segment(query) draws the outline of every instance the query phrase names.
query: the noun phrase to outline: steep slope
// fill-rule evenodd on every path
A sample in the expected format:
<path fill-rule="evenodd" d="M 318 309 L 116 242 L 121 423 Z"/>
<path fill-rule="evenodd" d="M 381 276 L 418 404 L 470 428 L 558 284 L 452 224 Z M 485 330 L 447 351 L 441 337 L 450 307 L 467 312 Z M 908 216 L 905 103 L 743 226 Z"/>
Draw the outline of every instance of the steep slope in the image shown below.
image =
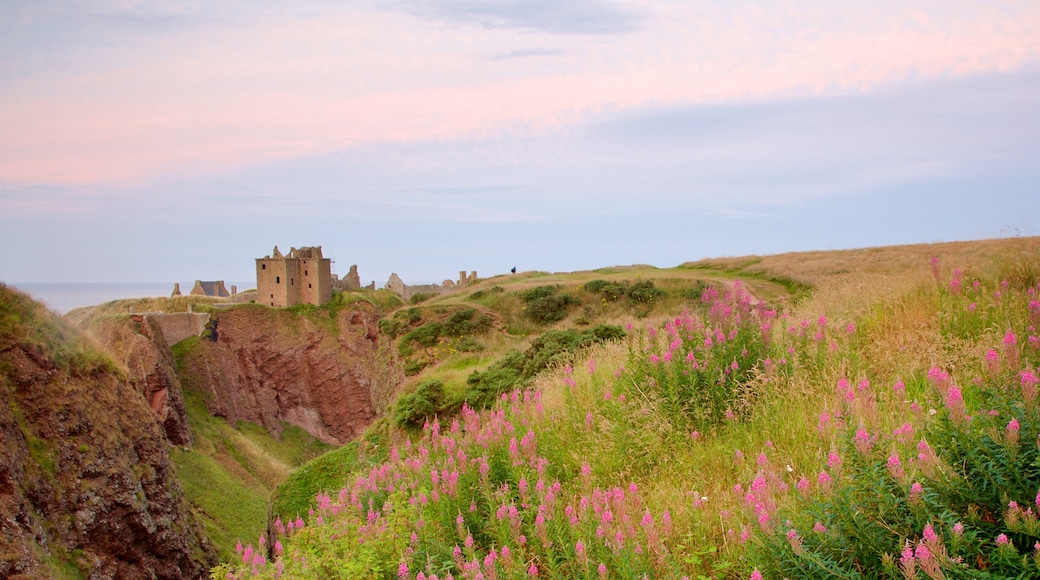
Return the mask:
<path fill-rule="evenodd" d="M 138 315 L 112 316 L 99 319 L 92 319 L 81 324 L 90 336 L 106 349 L 111 356 L 125 365 L 130 381 L 148 404 L 163 428 L 170 443 L 183 446 L 191 446 L 191 435 L 188 427 L 184 400 L 173 357 L 163 338 L 161 328 L 152 318 Z"/>
<path fill-rule="evenodd" d="M 19 578 L 200 578 L 212 562 L 212 552 L 189 511 L 169 460 L 166 437 L 151 408 L 123 372 L 79 334 L 29 298 L 0 284 L 0 531 L 0 576 Z"/>
<path fill-rule="evenodd" d="M 256 305 L 245 305 L 214 315 L 208 335 L 178 346 L 178 370 L 185 387 L 202 394 L 210 413 L 233 422 L 246 421 L 262 425 L 276 437 L 281 433 L 283 421 L 301 427 L 326 443 L 341 444 L 355 437 L 374 420 L 386 396 L 401 380 L 401 372 L 392 354 L 380 349 L 376 325 L 377 315 L 367 302 L 340 308 L 305 308 L 278 310 Z"/>

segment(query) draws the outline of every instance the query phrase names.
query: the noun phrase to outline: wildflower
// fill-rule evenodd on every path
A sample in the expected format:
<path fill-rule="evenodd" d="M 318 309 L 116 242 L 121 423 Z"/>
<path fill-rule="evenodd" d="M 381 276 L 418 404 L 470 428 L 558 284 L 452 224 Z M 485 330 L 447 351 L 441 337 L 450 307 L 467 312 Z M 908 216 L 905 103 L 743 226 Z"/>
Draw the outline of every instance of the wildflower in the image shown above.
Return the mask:
<path fill-rule="evenodd" d="M 406 562 L 402 561 L 399 565 L 398 572 L 398 577 L 403 579 L 404 578 L 409 578 L 410 576 L 408 567 Z"/>
<path fill-rule="evenodd" d="M 827 528 L 821 522 L 817 521 L 814 525 L 813 530 L 814 532 L 819 533 L 823 533 L 827 532 Z"/>
<path fill-rule="evenodd" d="M 958 536 L 962 535 L 964 531 L 964 527 L 962 523 L 958 522 L 954 524 L 953 529 L 953 533 Z"/>
<path fill-rule="evenodd" d="M 923 488 L 922 484 L 918 482 L 914 482 L 911 486 L 909 494 L 909 499 L 913 502 L 917 501 L 923 492 Z"/>
<path fill-rule="evenodd" d="M 1020 373 L 1021 389 L 1024 401 L 1026 405 L 1027 409 L 1032 409 L 1034 403 L 1037 397 L 1038 389 L 1038 384 L 1040 384 L 1040 380 L 1034 372 L 1030 370 L 1025 370 Z"/>
<path fill-rule="evenodd" d="M 1020 425 L 1017 418 L 1012 418 L 1006 428 L 1006 440 L 1009 446 L 1013 446 L 1018 445 Z"/>
<path fill-rule="evenodd" d="M 946 403 L 946 407 L 950 412 L 951 418 L 956 424 L 966 419 L 964 401 L 959 387 L 955 385 L 951 385 L 947 390 Z"/>
<path fill-rule="evenodd" d="M 1006 534 L 1001 533 L 996 538 L 995 542 L 997 546 L 1007 546 L 1011 544 L 1010 540 Z"/>
<path fill-rule="evenodd" d="M 538 577 L 538 570 L 535 564 L 533 562 L 529 567 L 527 572 L 529 577 L 535 578 Z"/>
<path fill-rule="evenodd" d="M 579 562 L 583 564 L 587 561 L 586 547 L 582 541 L 578 540 L 575 546 L 575 554 Z"/>
<path fill-rule="evenodd" d="M 763 576 L 761 572 L 756 568 L 757 569 L 754 569 L 750 576 L 749 580 L 763 580 Z"/>
<path fill-rule="evenodd" d="M 794 551 L 796 555 L 801 555 L 802 549 L 802 541 L 796 530 L 793 528 L 787 531 L 786 537 L 789 543 Z"/>
<path fill-rule="evenodd" d="M 902 398 L 905 394 L 905 383 L 901 380 L 897 380 L 893 387 L 893 391 L 896 396 Z"/>
<path fill-rule="evenodd" d="M 865 455 L 870 451 L 872 444 L 871 438 L 868 432 L 864 429 L 858 429 L 854 438 L 854 443 L 858 451 Z"/>
<path fill-rule="evenodd" d="M 801 492 L 803 496 L 807 494 L 809 490 L 811 485 L 808 479 L 803 476 L 796 485 L 796 488 Z M 1040 497 L 1040 492 L 1038 492 L 1038 497 Z"/>
<path fill-rule="evenodd" d="M 827 464 L 831 471 L 835 471 L 839 469 L 841 465 L 841 460 L 840 456 L 836 450 L 831 450 L 828 455 L 828 459 Z"/>
<path fill-rule="evenodd" d="M 938 541 L 938 537 L 933 528 L 931 524 L 926 524 L 923 530 L 923 537 L 924 541 L 930 543 L 934 543 Z"/>
<path fill-rule="evenodd" d="M 913 548 L 908 543 L 903 549 L 900 560 L 900 567 L 903 571 L 905 576 L 908 578 L 912 578 L 916 577 L 915 569 L 916 565 Z"/>
<path fill-rule="evenodd" d="M 900 461 L 898 453 L 894 453 L 889 456 L 887 463 L 889 471 L 894 478 L 901 479 L 906 475 Z"/>

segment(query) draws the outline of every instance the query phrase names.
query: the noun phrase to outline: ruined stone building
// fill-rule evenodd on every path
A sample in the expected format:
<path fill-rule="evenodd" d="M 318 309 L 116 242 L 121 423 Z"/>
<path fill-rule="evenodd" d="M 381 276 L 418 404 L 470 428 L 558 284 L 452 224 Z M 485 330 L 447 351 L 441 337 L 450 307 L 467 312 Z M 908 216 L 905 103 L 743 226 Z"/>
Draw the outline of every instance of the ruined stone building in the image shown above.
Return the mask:
<path fill-rule="evenodd" d="M 227 290 L 223 281 L 206 281 L 196 280 L 193 288 L 189 295 L 198 296 L 218 297 L 223 298 L 228 297 L 231 295 Z M 179 295 L 179 284 L 175 284 L 175 288 L 174 295 Z"/>
<path fill-rule="evenodd" d="M 276 245 L 272 255 L 256 259 L 257 285 L 257 302 L 275 307 L 287 307 L 303 303 L 321 305 L 330 301 L 332 289 L 331 260 L 322 257 L 321 246 L 292 248 L 287 256 L 282 254 Z"/>

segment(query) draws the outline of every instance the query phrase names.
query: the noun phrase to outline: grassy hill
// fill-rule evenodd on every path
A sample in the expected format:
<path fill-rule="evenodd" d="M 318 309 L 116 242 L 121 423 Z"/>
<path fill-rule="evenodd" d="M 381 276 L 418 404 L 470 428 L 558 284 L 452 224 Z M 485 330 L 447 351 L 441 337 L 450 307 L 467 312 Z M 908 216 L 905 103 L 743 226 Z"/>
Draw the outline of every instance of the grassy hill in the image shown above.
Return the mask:
<path fill-rule="evenodd" d="M 386 459 L 343 457 L 357 469 L 337 486 L 327 479 L 308 516 L 279 520 L 272 563 L 247 546 L 246 564 L 229 564 L 215 571 L 309 578 L 391 577 L 484 578 L 879 577 L 1031 577 L 1040 574 L 1034 544 L 1040 540 L 1037 388 L 1040 240 L 1030 238 L 703 261 L 672 270 L 625 269 L 487 280 L 466 293 L 423 305 L 413 329 L 429 322 L 425 309 L 481 307 L 510 338 L 532 344 L 543 327 L 529 322 L 523 293 L 545 285 L 576 296 L 558 330 L 614 323 L 626 329 L 626 338 L 586 347 L 502 396 L 486 411 L 452 407 L 417 432 L 384 421 L 370 445 L 387 445 Z M 479 355 L 449 351 L 452 335 L 428 347 L 440 349 L 409 387 L 440 380 L 442 401 L 466 392 L 467 370 L 485 371 L 517 342 L 489 340 Z M 586 284 L 598 280 L 653 280 L 669 313 L 601 299 L 596 305 Z M 701 281 L 699 301 L 669 290 L 672 278 Z M 768 305 L 754 305 L 745 287 Z"/>

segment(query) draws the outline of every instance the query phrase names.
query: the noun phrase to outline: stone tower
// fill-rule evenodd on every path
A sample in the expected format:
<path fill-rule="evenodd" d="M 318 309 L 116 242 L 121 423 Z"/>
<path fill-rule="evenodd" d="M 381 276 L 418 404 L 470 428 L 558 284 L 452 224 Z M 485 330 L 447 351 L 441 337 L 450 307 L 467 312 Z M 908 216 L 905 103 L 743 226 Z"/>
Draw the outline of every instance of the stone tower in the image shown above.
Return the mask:
<path fill-rule="evenodd" d="M 326 304 L 331 298 L 331 260 L 323 257 L 320 246 L 310 247 L 292 248 L 287 256 L 282 254 L 275 245 L 272 255 L 256 259 L 257 283 L 257 302 L 275 307 L 287 307 L 303 303 L 318 305 Z"/>

